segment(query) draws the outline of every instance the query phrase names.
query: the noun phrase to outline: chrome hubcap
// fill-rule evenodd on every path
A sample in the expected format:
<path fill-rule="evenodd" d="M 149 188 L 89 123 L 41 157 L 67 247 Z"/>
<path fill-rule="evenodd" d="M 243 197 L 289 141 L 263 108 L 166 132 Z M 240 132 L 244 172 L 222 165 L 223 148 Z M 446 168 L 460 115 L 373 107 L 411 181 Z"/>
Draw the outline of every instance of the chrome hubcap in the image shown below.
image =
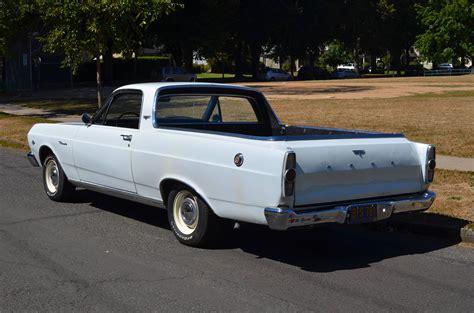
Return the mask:
<path fill-rule="evenodd" d="M 199 208 L 196 197 L 195 198 L 193 194 L 186 190 L 181 190 L 176 196 L 174 200 L 173 207 L 173 217 L 176 225 L 180 232 L 186 235 L 191 234 L 197 226 L 199 218 Z"/>
<path fill-rule="evenodd" d="M 59 183 L 59 170 L 56 161 L 52 159 L 51 159 L 47 162 L 46 167 L 46 174 L 45 172 L 46 185 L 49 192 L 54 193 L 57 191 Z"/>

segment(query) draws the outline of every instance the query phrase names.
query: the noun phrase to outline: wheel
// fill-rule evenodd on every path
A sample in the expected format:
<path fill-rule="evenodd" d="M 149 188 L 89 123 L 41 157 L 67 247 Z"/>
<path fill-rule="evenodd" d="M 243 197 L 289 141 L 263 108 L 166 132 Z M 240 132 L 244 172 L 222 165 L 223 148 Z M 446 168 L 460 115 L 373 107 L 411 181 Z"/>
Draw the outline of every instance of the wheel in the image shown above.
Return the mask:
<path fill-rule="evenodd" d="M 170 192 L 167 205 L 168 217 L 171 228 L 178 241 L 188 246 L 199 247 L 205 246 L 210 243 L 217 231 L 218 218 L 204 201 L 193 191 L 183 186 Z"/>
<path fill-rule="evenodd" d="M 52 153 L 45 158 L 43 166 L 43 183 L 46 193 L 51 200 L 58 201 L 65 201 L 71 196 L 75 189 L 75 186 L 70 183 L 67 178 L 61 166 L 56 157 Z"/>

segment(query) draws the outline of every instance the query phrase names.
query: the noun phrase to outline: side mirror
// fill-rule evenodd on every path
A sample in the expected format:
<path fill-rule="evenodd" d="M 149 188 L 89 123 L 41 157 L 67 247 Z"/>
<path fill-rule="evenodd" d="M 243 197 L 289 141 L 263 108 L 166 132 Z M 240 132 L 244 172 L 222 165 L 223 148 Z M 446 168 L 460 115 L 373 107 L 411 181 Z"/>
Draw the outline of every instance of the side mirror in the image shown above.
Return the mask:
<path fill-rule="evenodd" d="M 81 120 L 82 118 L 82 120 L 85 124 L 89 124 L 91 120 L 89 115 L 87 113 L 83 113 L 82 116 Z"/>

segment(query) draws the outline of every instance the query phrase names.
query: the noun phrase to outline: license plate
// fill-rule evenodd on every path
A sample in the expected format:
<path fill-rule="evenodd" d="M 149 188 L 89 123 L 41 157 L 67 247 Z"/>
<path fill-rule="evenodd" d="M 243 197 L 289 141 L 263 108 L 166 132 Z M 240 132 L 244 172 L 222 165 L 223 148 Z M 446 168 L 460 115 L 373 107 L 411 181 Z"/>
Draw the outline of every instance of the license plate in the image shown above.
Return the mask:
<path fill-rule="evenodd" d="M 377 220 L 377 205 L 373 204 L 375 205 L 358 205 L 349 207 L 348 211 L 349 217 L 348 215 L 347 223 L 354 224 L 365 223 L 372 222 Z"/>

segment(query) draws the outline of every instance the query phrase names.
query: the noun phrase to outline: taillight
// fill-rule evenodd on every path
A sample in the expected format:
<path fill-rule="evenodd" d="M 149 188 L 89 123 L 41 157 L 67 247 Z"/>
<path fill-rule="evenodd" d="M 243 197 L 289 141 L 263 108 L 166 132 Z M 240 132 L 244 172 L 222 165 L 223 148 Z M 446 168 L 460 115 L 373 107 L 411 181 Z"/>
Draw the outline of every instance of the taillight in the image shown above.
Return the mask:
<path fill-rule="evenodd" d="M 292 196 L 294 192 L 295 181 L 296 177 L 296 156 L 294 152 L 287 152 L 285 158 L 284 168 L 283 173 L 283 184 L 282 189 L 283 197 L 285 197 Z"/>
<path fill-rule="evenodd" d="M 433 182 L 436 165 L 436 151 L 435 146 L 430 145 L 427 150 L 426 169 L 426 182 L 429 183 Z"/>

